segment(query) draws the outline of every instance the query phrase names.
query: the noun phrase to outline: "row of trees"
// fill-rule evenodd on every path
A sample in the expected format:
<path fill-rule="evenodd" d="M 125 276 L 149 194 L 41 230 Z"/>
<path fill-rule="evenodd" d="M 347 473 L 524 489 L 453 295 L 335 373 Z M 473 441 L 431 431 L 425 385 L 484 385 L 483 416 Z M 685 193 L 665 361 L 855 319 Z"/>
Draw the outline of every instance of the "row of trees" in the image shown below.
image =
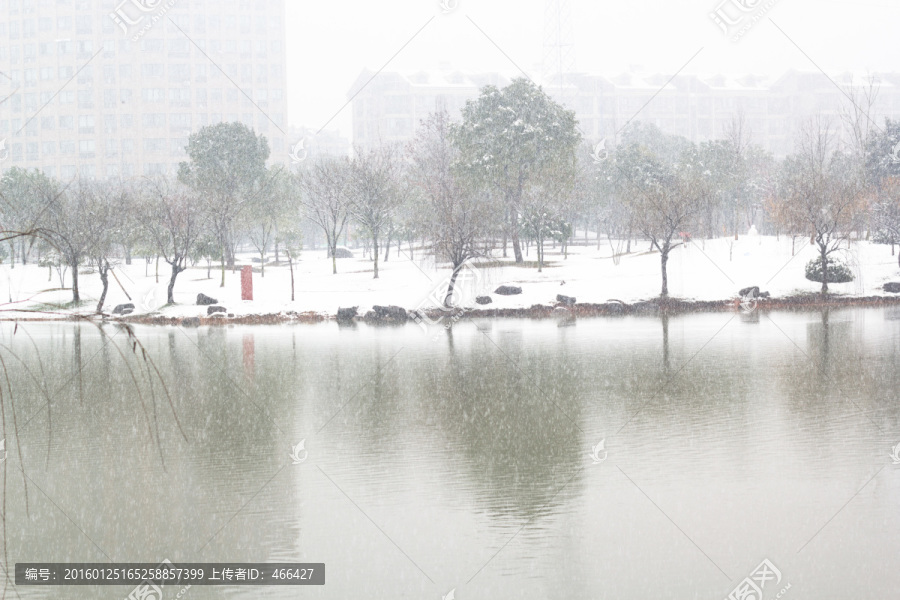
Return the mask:
<path fill-rule="evenodd" d="M 437 112 L 422 122 L 412 142 L 405 146 L 385 144 L 370 150 L 357 149 L 352 157 L 322 157 L 292 169 L 266 166 L 270 152 L 266 140 L 238 122 L 206 126 L 188 139 L 187 155 L 176 177 L 149 177 L 134 181 L 57 181 L 37 171 L 8 170 L 0 181 L 0 242 L 12 265 L 35 253 L 71 273 L 73 300 L 79 302 L 78 268 L 88 261 L 99 275 L 104 288 L 96 310 L 102 310 L 112 267 L 118 259 L 130 263 L 133 255 L 161 259 L 171 267 L 167 298 L 171 304 L 177 276 L 196 261 L 220 262 L 222 286 L 239 244 L 252 245 L 260 255 L 264 274 L 266 254 L 274 249 L 276 261 L 283 254 L 292 269 L 301 249 L 303 227 L 312 224 L 320 231 L 337 274 L 338 244 L 351 227 L 362 237 L 373 262 L 373 277 L 379 278 L 379 260 L 388 261 L 392 246 L 407 242 L 411 259 L 415 240 L 439 262 L 449 262 L 453 269 L 446 302 L 450 302 L 456 277 L 466 261 L 511 250 L 516 263 L 524 263 L 523 247 L 534 246 L 538 271 L 544 267 L 544 244 L 552 239 L 567 248 L 577 226 L 606 236 L 617 260 L 634 239 L 644 239 L 661 255 L 661 296 L 668 296 L 667 263 L 671 252 L 688 236 L 708 238 L 734 235 L 753 224 L 765 232 L 808 240 L 816 246 L 824 272 L 822 291 L 827 292 L 829 256 L 854 234 L 892 245 L 900 243 L 900 162 L 896 155 L 900 124 L 889 121 L 879 128 L 868 117 L 876 93 L 870 86 L 838 124 L 814 118 L 801 131 L 794 154 L 779 162 L 754 145 L 739 114 L 719 139 L 698 144 L 639 122 L 628 126 L 614 149 L 590 148 L 580 136 L 575 116 L 522 78 L 501 89 L 489 85 L 463 109 L 461 122 L 453 122 L 447 112 Z M 836 124 L 853 135 L 838 138 Z"/>

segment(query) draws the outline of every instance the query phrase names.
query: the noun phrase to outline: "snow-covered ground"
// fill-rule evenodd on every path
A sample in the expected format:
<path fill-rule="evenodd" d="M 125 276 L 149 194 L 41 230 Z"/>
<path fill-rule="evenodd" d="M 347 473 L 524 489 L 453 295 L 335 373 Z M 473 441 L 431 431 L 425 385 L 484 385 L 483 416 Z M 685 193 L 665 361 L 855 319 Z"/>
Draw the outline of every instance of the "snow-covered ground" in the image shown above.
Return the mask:
<path fill-rule="evenodd" d="M 287 265 L 267 265 L 265 275 L 253 273 L 254 301 L 241 301 L 240 271 L 227 270 L 225 288 L 220 288 L 220 273 L 214 265 L 210 280 L 204 262 L 179 275 L 175 289 L 175 306 L 164 306 L 169 275 L 169 267 L 161 261 L 157 284 L 152 263 L 145 276 L 145 260 L 136 258 L 131 266 L 119 265 L 113 270 L 136 306 L 135 315 L 153 313 L 173 317 L 206 316 L 206 307 L 194 305 L 198 292 L 214 297 L 234 315 L 280 313 L 284 311 L 311 312 L 334 315 L 339 307 L 359 306 L 361 315 L 375 305 L 399 305 L 407 309 L 430 308 L 441 298 L 450 274 L 449 264 L 436 266 L 431 258 L 418 250 L 413 261 L 405 244 L 400 256 L 393 247 L 388 263 L 380 262 L 380 279 L 373 279 L 370 259 L 338 259 L 338 275 L 333 275 L 324 251 L 306 251 L 294 267 L 296 301 L 290 301 L 290 273 Z M 544 271 L 539 273 L 535 267 L 515 266 L 511 258 L 494 260 L 494 266 L 477 266 L 462 275 L 463 291 L 459 297 L 463 305 L 473 306 L 476 295 L 491 295 L 494 302 L 485 308 L 522 308 L 555 302 L 557 293 L 576 297 L 578 302 L 600 303 L 613 299 L 630 302 L 658 297 L 661 283 L 659 253 L 649 251 L 646 241 L 632 246 L 632 253 L 614 262 L 610 245 L 604 241 L 600 246 L 571 246 L 567 259 L 548 246 Z M 723 300 L 735 297 L 739 288 L 755 285 L 777 297 L 817 291 L 821 285 L 804 279 L 805 264 L 816 255 L 808 240 L 796 239 L 797 255 L 791 257 L 791 239 L 744 234 L 737 242 L 730 238 L 691 242 L 672 251 L 668 265 L 670 297 L 698 300 Z M 59 317 L 59 310 L 46 304 L 63 305 L 71 300 L 70 290 L 44 291 L 60 287 L 56 270 L 48 282 L 49 268 L 17 265 L 12 270 L 7 261 L 0 268 L 0 298 L 6 305 L 0 316 L 7 318 Z M 834 293 L 849 295 L 885 295 L 881 288 L 885 281 L 900 280 L 900 270 L 889 246 L 858 242 L 838 254 L 856 273 L 856 281 L 828 286 Z M 102 288 L 98 274 L 88 272 L 79 277 L 82 298 L 86 301 L 77 312 L 92 313 Z M 104 310 L 110 313 L 115 305 L 130 301 L 112 276 Z M 501 283 L 523 287 L 522 295 L 501 296 L 492 293 Z M 239 255 L 239 265 L 251 264 L 258 270 L 258 263 L 251 263 L 252 254 Z M 30 308 L 46 312 L 31 313 L 11 312 Z M 535 260 L 533 248 L 525 260 Z M 68 272 L 64 284 L 71 285 Z"/>

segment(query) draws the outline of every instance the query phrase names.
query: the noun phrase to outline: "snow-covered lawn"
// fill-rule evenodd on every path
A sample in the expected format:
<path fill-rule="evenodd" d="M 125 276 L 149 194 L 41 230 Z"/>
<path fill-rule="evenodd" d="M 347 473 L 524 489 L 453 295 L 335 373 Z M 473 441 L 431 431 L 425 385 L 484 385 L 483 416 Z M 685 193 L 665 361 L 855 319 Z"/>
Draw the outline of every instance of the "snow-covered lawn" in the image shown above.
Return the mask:
<path fill-rule="evenodd" d="M 214 266 L 209 280 L 204 262 L 179 275 L 175 289 L 176 306 L 164 306 L 169 275 L 169 267 L 161 261 L 158 284 L 151 264 L 145 277 L 145 260 L 136 258 L 130 266 L 122 264 L 113 269 L 137 308 L 134 314 L 156 312 L 164 316 L 181 317 L 206 315 L 206 307 L 194 305 L 198 293 L 208 294 L 236 315 L 313 311 L 333 316 L 339 307 L 358 306 L 361 314 L 375 305 L 399 305 L 409 309 L 432 307 L 436 288 L 445 287 L 451 269 L 445 264 L 436 269 L 431 257 L 417 251 L 416 260 L 410 261 L 407 247 L 400 256 L 393 247 L 388 263 L 380 262 L 380 279 L 373 279 L 370 259 L 338 259 L 338 275 L 333 275 L 324 251 L 306 251 L 294 267 L 296 301 L 290 302 L 290 273 L 287 265 L 267 265 L 264 277 L 254 272 L 254 301 L 241 301 L 240 271 L 227 271 L 225 288 L 220 288 L 220 273 Z M 610 245 L 604 241 L 598 251 L 595 245 L 570 247 L 568 259 L 548 246 L 545 257 L 548 263 L 540 274 L 535 267 L 514 266 L 511 258 L 493 260 L 494 266 L 476 268 L 463 276 L 462 303 L 473 306 L 476 295 L 491 295 L 494 301 L 488 308 L 522 308 L 554 302 L 557 294 L 577 297 L 578 302 L 600 303 L 613 299 L 630 302 L 658 297 L 661 282 L 659 253 L 649 251 L 645 242 L 632 246 L 632 254 L 622 256 L 617 266 L 612 259 Z M 791 256 L 791 239 L 744 234 L 737 242 L 730 238 L 691 242 L 672 251 L 668 265 L 670 296 L 698 300 L 723 300 L 735 297 L 738 289 L 756 284 L 776 297 L 817 291 L 821 285 L 804 279 L 805 264 L 816 255 L 808 240 L 796 239 L 797 255 Z M 48 268 L 18 265 L 12 270 L 7 262 L 0 266 L 0 291 L 0 301 L 15 303 L 5 306 L 4 318 L 38 317 L 41 313 L 11 313 L 8 309 L 41 308 L 39 303 L 66 304 L 72 299 L 70 290 L 42 291 L 60 286 L 56 271 L 48 282 Z M 885 295 L 881 288 L 885 281 L 900 280 L 900 270 L 889 246 L 858 242 L 839 254 L 857 275 L 854 282 L 829 286 L 834 293 L 849 295 Z M 102 288 L 98 274 L 84 274 L 79 277 L 83 302 L 78 312 L 92 313 Z M 104 311 L 111 312 L 114 306 L 129 300 L 112 277 Z M 492 293 L 501 283 L 522 286 L 522 295 L 500 296 Z M 239 255 L 239 265 L 251 264 L 252 254 Z M 58 311 L 45 308 L 47 317 L 58 318 Z M 525 260 L 535 260 L 533 248 Z"/>

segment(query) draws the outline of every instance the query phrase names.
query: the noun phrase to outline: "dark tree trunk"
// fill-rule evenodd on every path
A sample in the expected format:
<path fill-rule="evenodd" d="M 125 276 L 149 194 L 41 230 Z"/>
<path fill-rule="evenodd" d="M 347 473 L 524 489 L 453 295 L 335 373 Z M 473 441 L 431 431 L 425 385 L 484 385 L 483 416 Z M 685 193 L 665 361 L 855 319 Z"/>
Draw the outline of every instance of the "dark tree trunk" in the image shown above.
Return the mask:
<path fill-rule="evenodd" d="M 132 250 L 130 245 L 126 245 L 125 248 L 125 264 L 127 265 L 131 265 L 132 263 Z"/>
<path fill-rule="evenodd" d="M 334 242 L 329 242 L 329 252 L 331 253 L 333 272 L 333 274 L 337 274 L 336 251 L 336 240 L 332 241 Z"/>
<path fill-rule="evenodd" d="M 821 294 L 824 295 L 828 293 L 828 266 L 826 248 L 824 245 L 820 247 L 820 257 L 822 264 L 822 280 Z"/>
<path fill-rule="evenodd" d="M 524 261 L 519 238 L 517 232 L 513 231 L 512 236 L 512 244 L 516 263 L 523 263 Z"/>
<path fill-rule="evenodd" d="M 97 307 L 96 312 L 101 313 L 108 290 L 108 279 L 109 263 L 101 259 L 98 262 L 98 270 L 103 287 L 102 292 Z"/>
<path fill-rule="evenodd" d="M 667 264 L 670 247 L 666 243 L 661 250 L 661 271 L 662 279 L 661 296 L 664 298 L 668 296 Z"/>
<path fill-rule="evenodd" d="M 379 253 L 378 238 L 376 234 L 372 240 L 372 253 L 374 261 L 374 279 L 379 278 L 378 263 L 379 257 Z"/>
<path fill-rule="evenodd" d="M 77 260 L 69 262 L 69 265 L 72 271 L 72 283 L 73 299 L 73 303 L 77 303 L 80 302 L 80 298 L 78 282 L 78 264 Z"/>
<path fill-rule="evenodd" d="M 295 298 L 294 275 L 292 255 L 288 253 L 288 259 L 290 271 L 291 279 L 291 301 L 294 302 Z"/>
<path fill-rule="evenodd" d="M 447 293 L 444 300 L 444 308 L 452 308 L 452 298 L 455 288 L 455 284 L 457 277 L 462 265 L 454 265 L 454 269 L 449 282 Z"/>
<path fill-rule="evenodd" d="M 178 275 L 183 269 L 177 265 L 177 261 L 176 263 L 171 265 L 172 269 L 170 280 L 167 289 L 167 304 L 174 304 L 174 296 L 173 294 L 175 282 Z"/>

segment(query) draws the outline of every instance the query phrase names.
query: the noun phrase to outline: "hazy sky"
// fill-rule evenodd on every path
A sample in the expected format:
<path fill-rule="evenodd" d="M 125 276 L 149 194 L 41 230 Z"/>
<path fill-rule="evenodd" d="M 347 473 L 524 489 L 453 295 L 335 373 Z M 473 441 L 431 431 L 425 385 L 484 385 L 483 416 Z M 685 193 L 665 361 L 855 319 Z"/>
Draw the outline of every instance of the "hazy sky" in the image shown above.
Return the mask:
<path fill-rule="evenodd" d="M 612 75 L 636 64 L 649 71 L 673 75 L 689 61 L 682 73 L 753 73 L 778 75 L 790 68 L 833 72 L 900 71 L 900 3 L 895 0 L 726 0 L 730 2 L 775 3 L 765 16 L 737 42 L 728 41 L 709 16 L 723 0 L 640 0 L 636 1 L 568 0 L 572 20 L 577 70 Z M 543 56 L 545 0 L 445 0 L 453 10 L 442 15 L 440 0 L 346 1 L 287 0 L 287 48 L 289 123 L 319 129 L 347 102 L 347 92 L 364 67 L 376 71 L 390 60 L 386 70 L 412 71 L 438 69 L 443 63 L 455 70 L 517 72 L 517 66 L 537 78 Z M 350 107 L 339 113 L 326 129 L 336 129 L 350 137 Z"/>

